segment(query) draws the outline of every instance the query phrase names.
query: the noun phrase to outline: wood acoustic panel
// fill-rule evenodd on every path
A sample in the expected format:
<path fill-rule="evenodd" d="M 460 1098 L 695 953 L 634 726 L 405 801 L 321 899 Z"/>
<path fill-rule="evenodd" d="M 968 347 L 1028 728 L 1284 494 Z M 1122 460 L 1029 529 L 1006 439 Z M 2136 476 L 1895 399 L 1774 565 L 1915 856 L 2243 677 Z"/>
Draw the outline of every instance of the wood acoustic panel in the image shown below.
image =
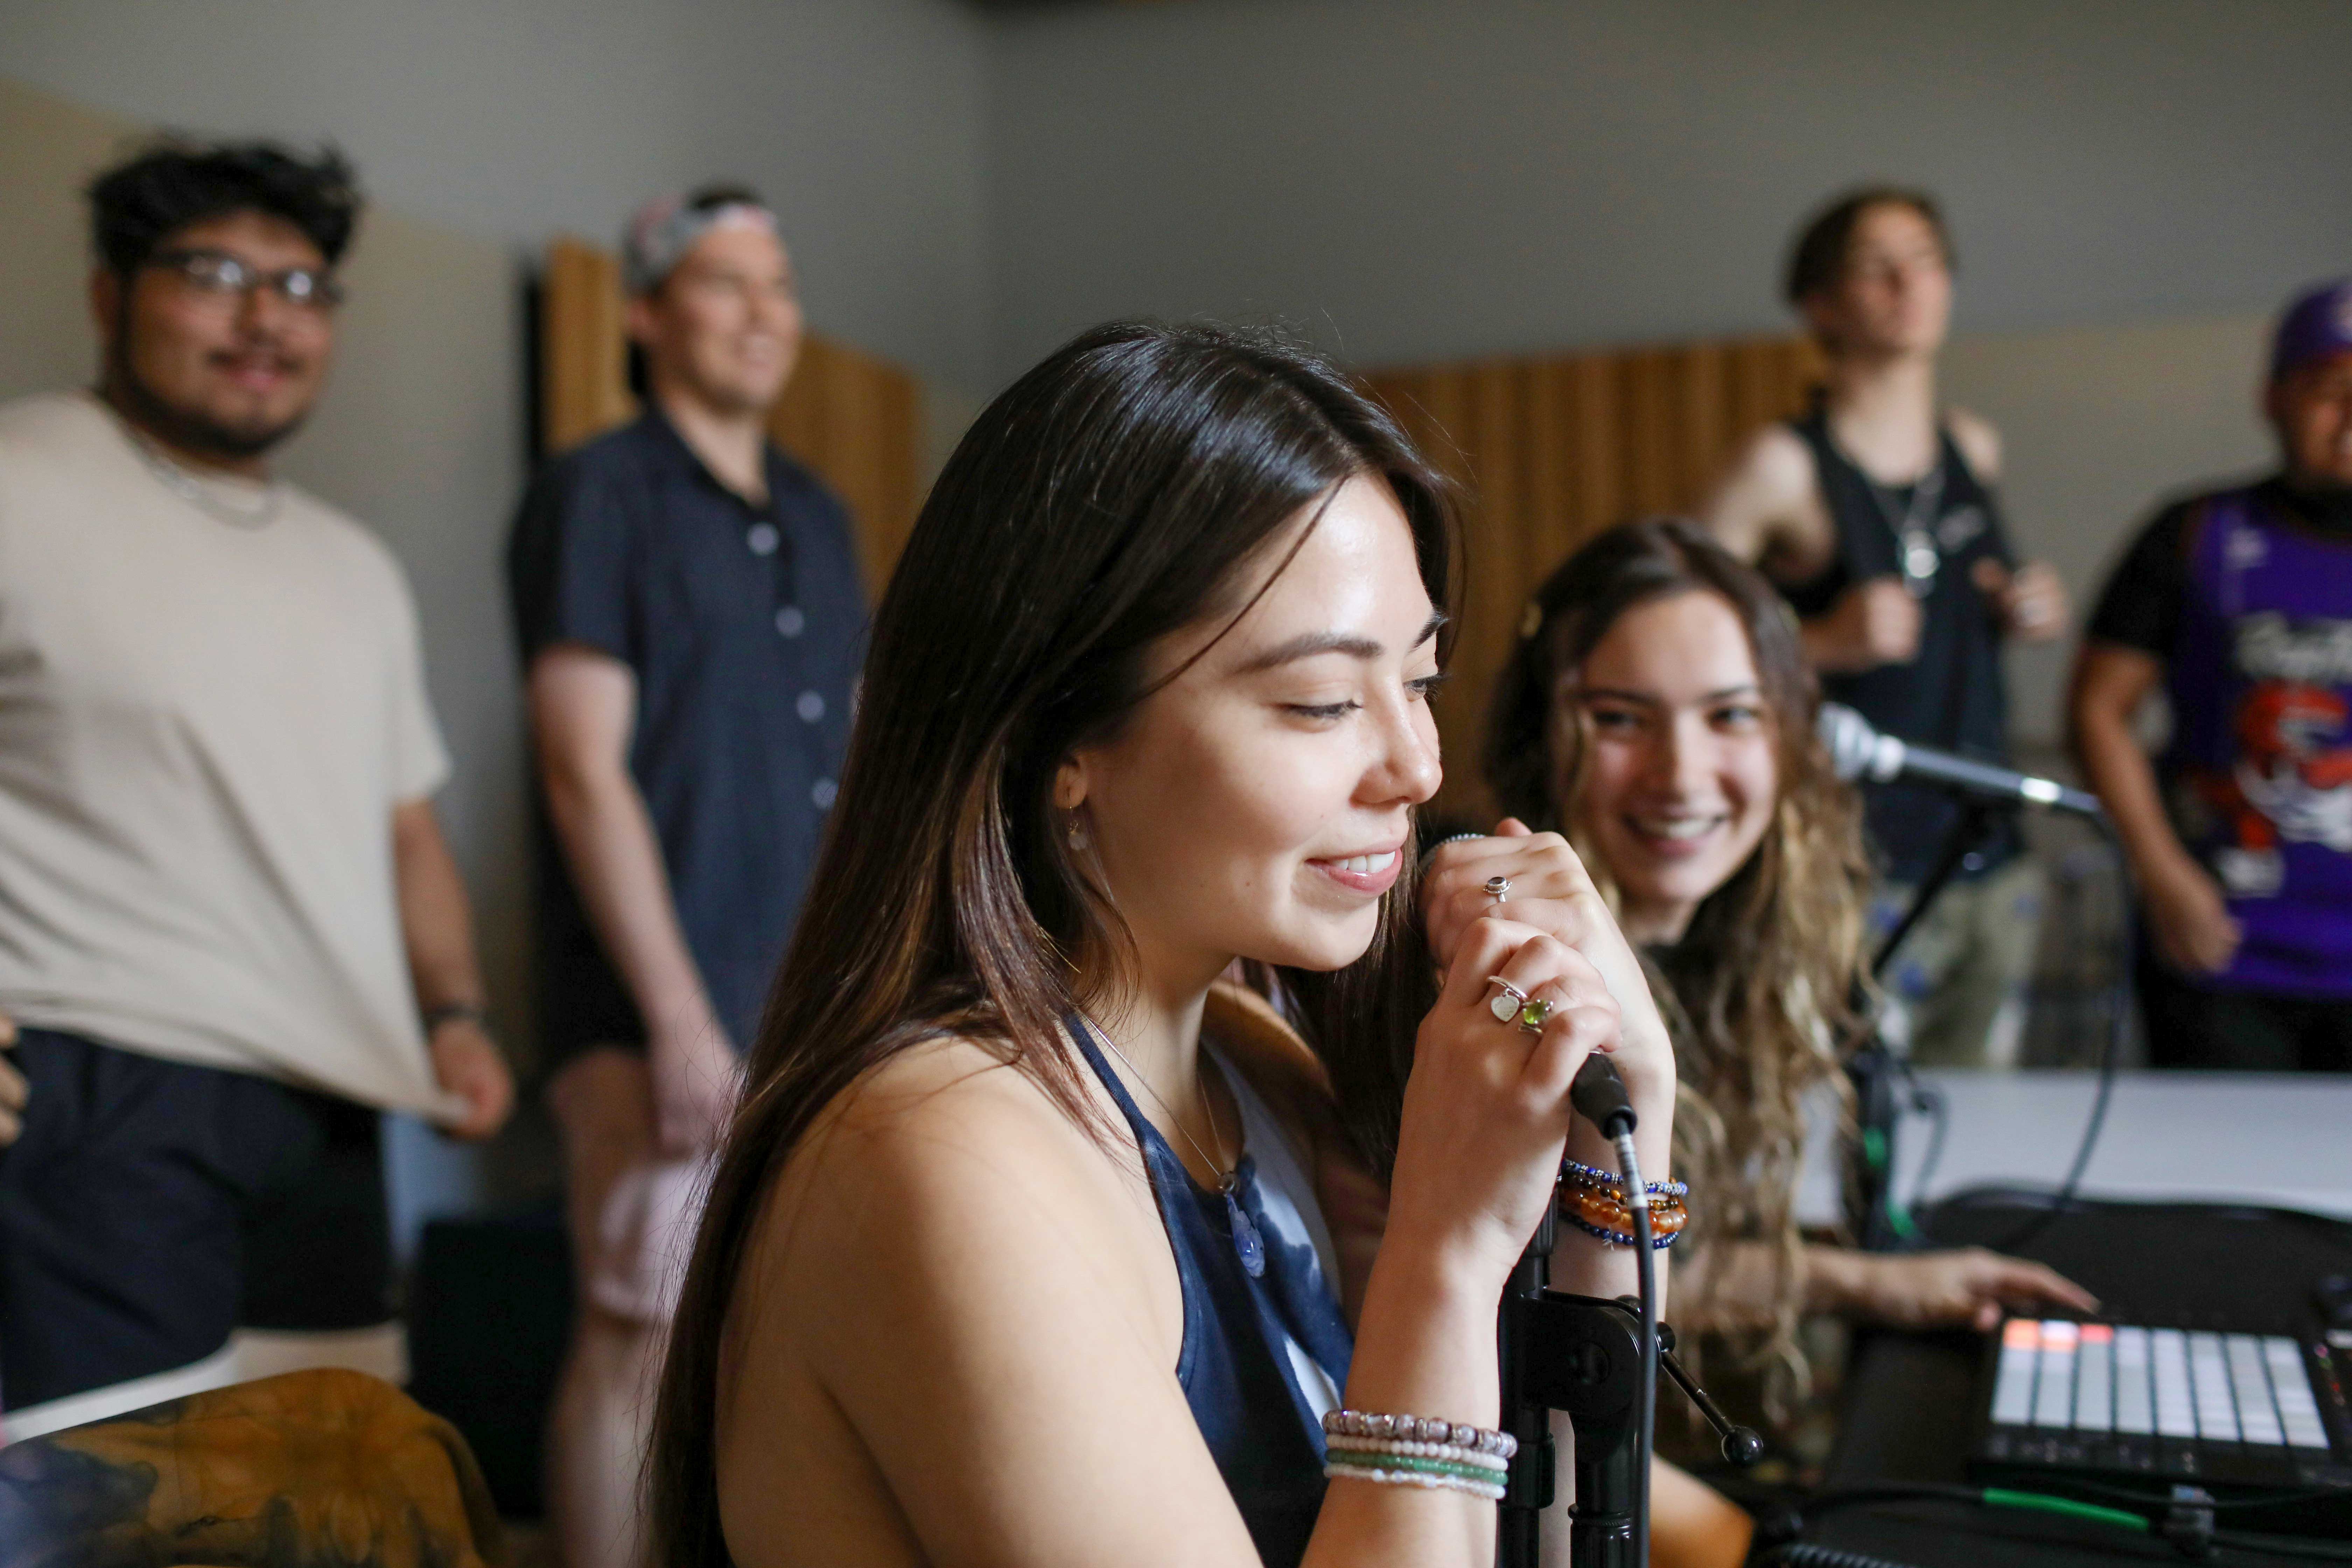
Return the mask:
<path fill-rule="evenodd" d="M 1816 350 L 1806 339 L 1772 338 L 1379 370 L 1365 378 L 1425 452 L 1464 483 L 1465 577 L 1450 681 L 1435 702 L 1447 769 L 1438 809 L 1483 820 L 1492 808 L 1477 773 L 1478 749 L 1494 680 L 1510 652 L 1531 590 L 1585 539 L 1622 521 L 1696 508 L 1742 438 L 1764 423 L 1798 414 L 1821 371 Z"/>
<path fill-rule="evenodd" d="M 851 513 L 868 594 L 877 598 L 913 525 L 921 497 L 922 411 L 919 384 L 909 373 L 887 361 L 807 331 L 794 372 L 771 418 L 770 431 L 778 445 L 808 465 L 841 497 Z M 639 405 L 626 385 L 625 305 L 617 258 L 601 247 L 567 237 L 550 245 L 543 274 L 541 308 L 541 437 L 544 451 L 558 453 L 634 417 Z"/>

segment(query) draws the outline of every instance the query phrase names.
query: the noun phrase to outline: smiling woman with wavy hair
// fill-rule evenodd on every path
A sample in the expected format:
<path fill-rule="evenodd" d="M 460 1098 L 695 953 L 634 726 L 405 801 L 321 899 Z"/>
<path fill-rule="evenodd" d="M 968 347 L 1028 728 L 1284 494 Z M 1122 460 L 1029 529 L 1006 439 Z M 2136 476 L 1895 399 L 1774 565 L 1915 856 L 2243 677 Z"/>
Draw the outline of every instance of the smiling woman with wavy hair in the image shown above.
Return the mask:
<path fill-rule="evenodd" d="M 2090 1299 L 2046 1268 L 1972 1250 L 1891 1257 L 1804 1242 L 1793 1210 L 1809 1097 L 1823 1090 L 1851 1101 L 1842 1063 L 1870 1029 L 1863 913 L 1870 879 L 1854 794 L 1836 778 L 1815 734 L 1819 689 L 1801 656 L 1794 620 L 1772 585 L 1689 522 L 1668 519 L 1625 524 L 1586 543 L 1538 588 L 1496 692 L 1483 762 L 1499 805 L 1530 828 L 1564 833 L 1643 953 L 1679 1064 L 1675 1171 L 1710 1196 L 1682 1266 L 1681 1314 L 1687 1325 L 1729 1335 L 1780 1405 L 1803 1373 L 1795 1328 L 1806 1311 L 1840 1311 L 1909 1323 L 1990 1323 L 2002 1304 L 2053 1300 L 2080 1309 Z"/>

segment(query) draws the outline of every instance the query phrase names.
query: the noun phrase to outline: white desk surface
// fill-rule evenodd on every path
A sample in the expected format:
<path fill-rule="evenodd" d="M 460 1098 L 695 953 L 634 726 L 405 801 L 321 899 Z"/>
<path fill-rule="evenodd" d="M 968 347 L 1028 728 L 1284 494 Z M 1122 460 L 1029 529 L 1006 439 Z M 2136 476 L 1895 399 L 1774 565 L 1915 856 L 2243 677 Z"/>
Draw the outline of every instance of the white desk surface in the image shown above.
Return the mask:
<path fill-rule="evenodd" d="M 2241 1201 L 2352 1218 L 2352 1075 L 2239 1074 L 2128 1071 L 2118 1073 L 2105 1127 L 2079 1189 L 2084 1196 L 2138 1200 Z M 2063 1180 L 2079 1144 L 2096 1084 L 2096 1072 L 2079 1070 L 1998 1073 L 1922 1069 L 1919 1079 L 1943 1092 L 1949 1108 L 1949 1131 L 1926 1200 L 1984 1184 L 2053 1187 Z M 1896 1142 L 1896 1192 L 1910 1203 L 1932 1131 L 1927 1118 L 1906 1115 Z M 1799 1214 L 1810 1223 L 1836 1214 L 1833 1169 L 1818 1157 L 1823 1139 L 1814 1137 Z"/>

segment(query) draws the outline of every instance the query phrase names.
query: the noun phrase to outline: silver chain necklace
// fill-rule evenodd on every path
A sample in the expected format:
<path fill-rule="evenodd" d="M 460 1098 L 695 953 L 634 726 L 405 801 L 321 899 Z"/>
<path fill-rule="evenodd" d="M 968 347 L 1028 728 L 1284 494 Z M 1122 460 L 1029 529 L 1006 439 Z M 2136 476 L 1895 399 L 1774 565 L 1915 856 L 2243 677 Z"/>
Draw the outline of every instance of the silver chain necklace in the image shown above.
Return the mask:
<path fill-rule="evenodd" d="M 1218 1193 L 1224 1202 L 1233 1244 L 1244 1269 L 1253 1279 L 1262 1276 L 1265 1266 L 1265 1248 L 1261 1233 L 1238 1202 L 1239 1162 L 1229 1171 L 1221 1158 L 1212 1157 L 1191 1134 L 1171 1105 L 1160 1096 L 1150 1081 L 1103 1029 L 1087 1020 L 1082 1020 L 1090 1032 L 1127 1068 L 1148 1096 L 1169 1116 L 1171 1122 L 1211 1170 L 1219 1173 Z M 1211 1133 L 1222 1152 L 1223 1135 L 1216 1120 L 1213 1098 L 1203 1081 L 1203 1108 L 1209 1119 Z"/>
<path fill-rule="evenodd" d="M 1932 529 L 1940 509 L 1945 470 L 1939 455 L 1937 465 L 1916 481 L 1899 518 L 1889 499 L 1888 490 L 1865 472 L 1862 475 L 1874 501 L 1895 540 L 1904 584 L 1915 599 L 1924 599 L 1931 594 L 1941 563 L 1941 553 Z"/>
<path fill-rule="evenodd" d="M 1905 586 L 1915 599 L 1925 599 L 1932 591 L 1943 559 L 1933 529 L 1941 507 L 1946 476 L 1941 427 L 1936 433 L 1935 461 L 1915 483 L 1906 505 L 1899 513 L 1889 498 L 1895 487 L 1882 485 L 1838 439 L 1825 415 L 1821 426 L 1831 447 L 1860 478 L 1880 518 L 1895 539 L 1898 566 Z"/>
<path fill-rule="evenodd" d="M 217 521 L 233 527 L 250 531 L 265 529 L 277 520 L 282 502 L 282 488 L 273 481 L 266 486 L 258 507 L 240 507 L 226 502 L 204 483 L 156 448 L 145 436 L 124 421 L 123 426 L 139 456 L 152 476 L 168 489 Z"/>

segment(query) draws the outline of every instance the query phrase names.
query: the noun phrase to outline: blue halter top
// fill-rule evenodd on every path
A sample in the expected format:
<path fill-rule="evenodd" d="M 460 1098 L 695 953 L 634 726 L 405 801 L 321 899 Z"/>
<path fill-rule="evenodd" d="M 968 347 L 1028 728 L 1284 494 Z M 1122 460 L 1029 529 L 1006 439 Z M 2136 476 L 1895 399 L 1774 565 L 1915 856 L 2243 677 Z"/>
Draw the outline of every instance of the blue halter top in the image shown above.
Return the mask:
<path fill-rule="evenodd" d="M 1231 1201 L 1246 1224 L 1235 1226 L 1226 1195 L 1202 1188 L 1110 1069 L 1085 1023 L 1074 1019 L 1070 1031 L 1128 1121 L 1140 1147 L 1182 1289 L 1183 1331 L 1176 1373 L 1197 1423 L 1265 1565 L 1290 1568 L 1300 1561 L 1324 1497 L 1322 1415 L 1345 1385 L 1352 1343 L 1313 1237 L 1322 1225 L 1303 1167 L 1283 1148 L 1270 1114 L 1239 1073 L 1222 1069 L 1244 1114 L 1244 1145 Z M 1258 1251 L 1256 1273 L 1249 1266 L 1250 1252 Z"/>

